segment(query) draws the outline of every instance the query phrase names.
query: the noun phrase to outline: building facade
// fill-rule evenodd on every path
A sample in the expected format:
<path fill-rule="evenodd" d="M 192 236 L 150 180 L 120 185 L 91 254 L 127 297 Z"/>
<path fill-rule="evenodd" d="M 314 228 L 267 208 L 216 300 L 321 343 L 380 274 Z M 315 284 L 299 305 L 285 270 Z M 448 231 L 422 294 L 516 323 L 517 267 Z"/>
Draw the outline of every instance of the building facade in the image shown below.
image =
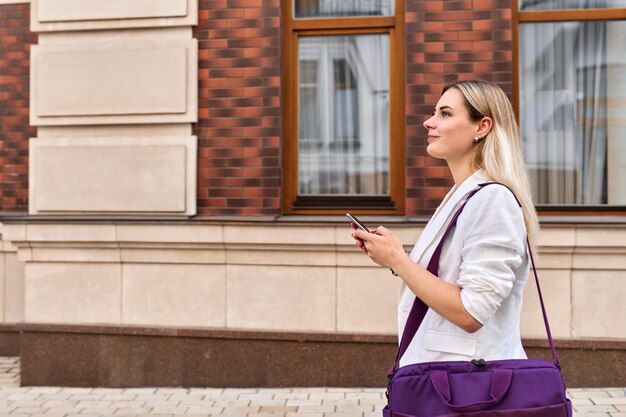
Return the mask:
<path fill-rule="evenodd" d="M 146 385 L 224 386 L 385 385 L 384 371 L 395 350 L 397 279 L 362 256 L 352 243 L 344 213 L 350 210 L 369 224 L 383 224 L 398 233 L 408 250 L 453 182 L 444 162 L 428 157 L 422 123 L 431 112 L 443 86 L 453 81 L 479 78 L 495 82 L 508 93 L 519 115 L 524 150 L 542 226 L 539 269 L 553 331 L 569 386 L 608 386 L 626 379 L 625 361 L 626 227 L 626 139 L 621 129 L 626 123 L 626 1 L 531 0 L 133 0 L 0 0 L 0 217 L 2 241 L 0 354 L 21 354 L 23 385 L 141 386 Z M 546 355 L 545 334 L 534 283 L 528 281 L 521 332 L 530 355 Z"/>

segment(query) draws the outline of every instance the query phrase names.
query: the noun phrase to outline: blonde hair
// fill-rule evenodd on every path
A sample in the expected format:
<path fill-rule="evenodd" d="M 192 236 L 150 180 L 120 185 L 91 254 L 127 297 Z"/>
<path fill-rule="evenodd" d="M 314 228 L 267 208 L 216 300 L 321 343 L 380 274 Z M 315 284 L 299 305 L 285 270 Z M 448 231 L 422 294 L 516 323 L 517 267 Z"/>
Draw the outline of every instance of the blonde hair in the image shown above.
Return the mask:
<path fill-rule="evenodd" d="M 469 80 L 456 82 L 445 87 L 443 93 L 452 87 L 457 90 L 463 95 L 466 106 L 473 121 L 478 121 L 485 117 L 492 118 L 493 126 L 487 135 L 475 146 L 471 161 L 473 168 L 482 168 L 489 178 L 506 185 L 514 192 L 521 204 L 527 233 L 532 247 L 536 248 L 539 231 L 539 224 L 534 204 L 526 167 L 522 154 L 519 130 L 511 103 L 501 88 L 492 83 L 479 80 Z"/>

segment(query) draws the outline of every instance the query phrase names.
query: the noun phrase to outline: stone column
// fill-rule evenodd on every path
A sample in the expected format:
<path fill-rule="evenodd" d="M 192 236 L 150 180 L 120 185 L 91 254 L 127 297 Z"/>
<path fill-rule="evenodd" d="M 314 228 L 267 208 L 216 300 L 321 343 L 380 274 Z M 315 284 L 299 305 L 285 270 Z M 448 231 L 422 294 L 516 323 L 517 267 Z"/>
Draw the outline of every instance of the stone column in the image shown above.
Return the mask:
<path fill-rule="evenodd" d="M 34 0 L 31 5 L 31 30 L 39 33 L 39 43 L 31 48 L 31 124 L 38 127 L 38 136 L 30 141 L 29 214 L 34 215 L 161 216 L 184 217 L 195 214 L 197 138 L 191 135 L 191 123 L 197 121 L 197 41 L 192 38 L 191 26 L 197 25 L 197 0 Z"/>
<path fill-rule="evenodd" d="M 7 285 L 5 291 L 22 293 L 23 302 L 6 312 L 5 320 L 46 323 L 121 324 L 123 268 L 121 259 L 109 256 L 113 247 L 117 246 L 118 222 L 133 219 L 143 223 L 147 220 L 184 220 L 196 214 L 197 138 L 192 135 L 192 123 L 197 122 L 198 70 L 198 42 L 193 38 L 192 27 L 198 23 L 198 0 L 32 0 L 31 5 L 31 31 L 38 33 L 38 44 L 31 47 L 30 98 L 30 124 L 37 127 L 37 137 L 29 139 L 29 217 L 2 226 L 5 279 L 22 285 Z"/>

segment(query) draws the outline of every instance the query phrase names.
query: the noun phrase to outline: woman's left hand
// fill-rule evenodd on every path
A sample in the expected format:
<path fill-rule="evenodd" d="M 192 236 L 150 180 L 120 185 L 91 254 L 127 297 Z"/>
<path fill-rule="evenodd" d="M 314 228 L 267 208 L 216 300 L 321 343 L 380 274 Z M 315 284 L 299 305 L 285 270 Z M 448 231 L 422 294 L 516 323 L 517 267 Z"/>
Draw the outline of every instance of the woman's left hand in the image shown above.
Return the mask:
<path fill-rule="evenodd" d="M 392 268 L 403 258 L 407 256 L 402 244 L 393 232 L 382 226 L 369 233 L 358 229 L 353 232 L 352 237 L 362 241 L 364 248 L 364 252 L 377 264 L 385 267 Z"/>

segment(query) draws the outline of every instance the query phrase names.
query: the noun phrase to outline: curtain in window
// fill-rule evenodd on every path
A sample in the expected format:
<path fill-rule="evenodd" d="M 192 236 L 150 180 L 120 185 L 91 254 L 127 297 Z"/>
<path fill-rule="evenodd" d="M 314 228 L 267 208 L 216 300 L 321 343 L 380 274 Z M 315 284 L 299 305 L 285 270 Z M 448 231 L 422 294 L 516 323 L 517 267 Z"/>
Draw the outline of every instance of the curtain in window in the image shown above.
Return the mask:
<path fill-rule="evenodd" d="M 389 195 L 389 35 L 347 35 L 343 36 L 300 36 L 299 45 L 298 94 L 298 195 Z"/>
<path fill-rule="evenodd" d="M 538 204 L 607 204 L 607 59 L 606 22 L 598 21 L 524 24 L 520 26 L 520 64 L 521 122 L 523 146 Z"/>
<path fill-rule="evenodd" d="M 594 9 L 621 8 L 626 7 L 626 0 L 518 0 L 519 10 L 524 11 L 551 10 L 574 9 Z"/>
<path fill-rule="evenodd" d="M 375 16 L 389 16 L 394 14 L 393 6 L 394 4 L 393 0 L 294 0 L 294 12 L 296 18 L 333 17 Z"/>

